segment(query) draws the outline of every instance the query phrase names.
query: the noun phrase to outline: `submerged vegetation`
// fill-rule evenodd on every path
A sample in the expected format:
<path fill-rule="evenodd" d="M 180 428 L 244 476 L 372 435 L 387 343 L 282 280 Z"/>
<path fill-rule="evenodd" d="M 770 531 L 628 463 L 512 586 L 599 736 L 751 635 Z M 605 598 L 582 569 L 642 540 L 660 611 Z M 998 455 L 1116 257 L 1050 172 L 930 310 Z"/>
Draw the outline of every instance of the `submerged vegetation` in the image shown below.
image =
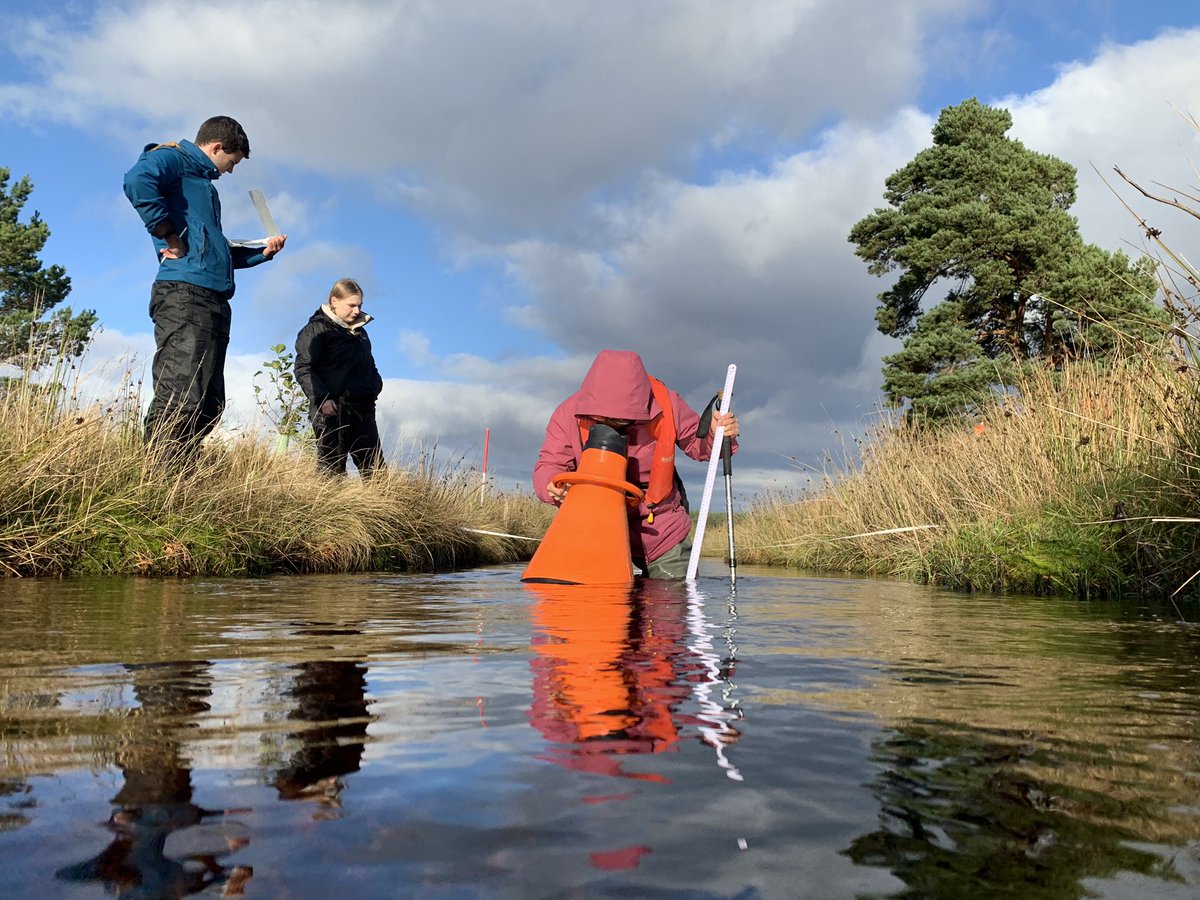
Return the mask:
<path fill-rule="evenodd" d="M 186 465 L 147 454 L 142 444 L 137 391 L 131 388 L 107 405 L 82 404 L 62 378 L 51 377 L 36 383 L 27 376 L 6 381 L 0 403 L 0 497 L 0 572 L 9 575 L 137 574 L 142 575 L 242 575 L 272 572 L 320 572 L 391 569 L 428 570 L 515 561 L 529 556 L 536 544 L 479 532 L 541 536 L 550 510 L 533 497 L 481 490 L 478 471 L 435 468 L 427 459 L 408 468 L 399 463 L 370 480 L 319 477 L 310 455 L 274 453 L 263 439 L 244 437 L 221 442 L 211 439 L 198 458 Z"/>

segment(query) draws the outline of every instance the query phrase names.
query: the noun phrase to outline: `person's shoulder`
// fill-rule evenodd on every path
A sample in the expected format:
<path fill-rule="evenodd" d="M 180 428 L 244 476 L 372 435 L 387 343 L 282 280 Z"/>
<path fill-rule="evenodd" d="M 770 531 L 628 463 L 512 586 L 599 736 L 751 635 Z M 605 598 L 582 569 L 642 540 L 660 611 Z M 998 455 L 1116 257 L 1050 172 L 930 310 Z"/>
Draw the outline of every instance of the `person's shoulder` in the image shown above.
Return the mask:
<path fill-rule="evenodd" d="M 177 142 L 171 142 L 161 143 L 146 143 L 132 169 L 151 168 L 159 170 L 177 168 L 183 163 L 182 150 Z"/>
<path fill-rule="evenodd" d="M 673 388 L 667 386 L 668 395 L 675 406 L 682 406 L 686 408 L 690 408 L 690 406 L 680 393 Z"/>
<path fill-rule="evenodd" d="M 143 153 L 143 158 L 152 160 L 179 170 L 183 173 L 190 175 L 214 177 L 218 174 L 212 162 L 204 152 L 191 141 L 182 139 L 178 141 L 171 141 L 149 145 Z"/>
<path fill-rule="evenodd" d="M 699 418 L 699 413 L 685 400 L 681 394 L 668 386 L 667 391 L 672 407 L 672 411 L 677 429 L 685 417 L 692 416 Z"/>
<path fill-rule="evenodd" d="M 555 407 L 552 418 L 569 418 L 573 421 L 578 403 L 579 391 L 576 391 L 569 395 Z"/>
<path fill-rule="evenodd" d="M 312 335 L 325 330 L 327 326 L 332 325 L 319 307 L 314 314 L 309 318 L 301 328 L 298 334 L 303 335 L 307 334 Z"/>

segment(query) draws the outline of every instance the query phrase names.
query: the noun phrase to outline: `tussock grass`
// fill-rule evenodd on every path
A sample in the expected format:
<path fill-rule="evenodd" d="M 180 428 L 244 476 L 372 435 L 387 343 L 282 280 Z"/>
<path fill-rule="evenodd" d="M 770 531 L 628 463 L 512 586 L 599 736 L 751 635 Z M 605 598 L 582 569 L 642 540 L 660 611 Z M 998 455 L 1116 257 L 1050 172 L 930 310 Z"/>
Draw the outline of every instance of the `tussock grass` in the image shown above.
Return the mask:
<path fill-rule="evenodd" d="M 186 466 L 148 454 L 142 446 L 136 394 L 128 392 L 108 405 L 81 406 L 69 390 L 19 379 L 6 382 L 0 401 L 0 570 L 9 575 L 136 574 L 154 576 L 259 574 L 269 572 L 325 572 L 382 569 L 431 570 L 528 559 L 537 543 L 477 534 L 474 529 L 540 537 L 553 512 L 530 495 L 481 492 L 478 472 L 396 464 L 370 480 L 319 477 L 312 457 L 272 453 L 265 439 L 235 438 L 222 443 L 210 438 L 199 457 Z"/>
<path fill-rule="evenodd" d="M 1030 371 L 1009 402 L 987 412 L 978 429 L 932 430 L 884 422 L 861 447 L 860 461 L 825 472 L 819 491 L 807 497 L 764 497 L 739 524 L 743 561 L 914 578 L 960 588 L 1108 595 L 1130 593 L 1200 599 L 1200 280 L 1200 270 L 1171 245 L 1179 242 L 1113 190 L 1142 232 L 1153 257 L 1162 301 L 1174 321 L 1160 346 L 1128 348 L 1126 359 L 1103 366 L 1078 362 L 1061 373 Z M 1191 192 L 1168 189 L 1169 195 L 1156 195 L 1115 167 L 1115 173 L 1144 199 L 1200 220 L 1200 202 Z M 1200 119 L 1184 115 L 1188 127 L 1200 133 Z"/>
<path fill-rule="evenodd" d="M 1185 437 L 1193 433 L 1196 409 L 1193 373 L 1166 360 L 1131 358 L 1104 367 L 1079 363 L 1060 372 L 1031 371 L 1016 392 L 974 424 L 948 430 L 883 421 L 859 447 L 857 459 L 824 472 L 819 491 L 807 496 L 764 496 L 738 522 L 740 561 L 902 577 L 963 589 L 1106 595 L 1175 588 L 1186 577 L 1195 526 L 1172 529 L 1151 520 L 1197 508 L 1196 454 Z"/>

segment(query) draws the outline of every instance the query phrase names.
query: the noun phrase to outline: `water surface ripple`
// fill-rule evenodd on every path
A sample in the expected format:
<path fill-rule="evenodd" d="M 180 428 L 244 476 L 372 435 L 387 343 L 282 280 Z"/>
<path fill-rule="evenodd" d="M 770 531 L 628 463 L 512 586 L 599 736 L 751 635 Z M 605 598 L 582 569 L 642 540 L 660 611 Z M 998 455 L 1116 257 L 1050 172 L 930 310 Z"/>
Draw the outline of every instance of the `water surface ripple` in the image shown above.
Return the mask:
<path fill-rule="evenodd" d="M 0 653 L 0 897 L 176 896 L 513 898 L 1200 897 L 1199 628 L 1170 611 L 1126 604 L 964 596 L 888 581 L 804 577 L 742 567 L 735 598 L 719 568 L 706 562 L 696 586 L 645 581 L 630 590 L 521 585 L 518 567 L 429 575 L 276 577 L 253 580 L 0 581 L 5 637 Z"/>

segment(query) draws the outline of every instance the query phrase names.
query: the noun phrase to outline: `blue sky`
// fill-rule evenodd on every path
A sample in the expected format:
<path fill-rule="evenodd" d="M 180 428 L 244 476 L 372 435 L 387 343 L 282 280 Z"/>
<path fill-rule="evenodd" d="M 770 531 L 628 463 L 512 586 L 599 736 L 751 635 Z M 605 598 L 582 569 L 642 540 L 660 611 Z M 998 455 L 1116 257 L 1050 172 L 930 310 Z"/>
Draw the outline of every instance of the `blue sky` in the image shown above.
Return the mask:
<path fill-rule="evenodd" d="M 659 3 L 559 0 L 429 4 L 412 2 L 214 2 L 188 7 L 132 0 L 46 4 L 9 1 L 0 12 L 0 165 L 36 183 L 31 203 L 53 230 L 42 259 L 66 266 L 75 286 L 68 303 L 97 310 L 103 329 L 86 361 L 99 394 L 128 366 L 141 374 L 154 347 L 146 307 L 155 264 L 149 241 L 121 192 L 121 178 L 145 143 L 193 136 L 200 121 L 214 113 L 236 116 L 251 136 L 252 157 L 219 182 L 230 237 L 258 236 L 247 190 L 262 187 L 290 243 L 274 263 L 240 274 L 229 366 L 229 427 L 256 427 L 251 378 L 274 343 L 290 343 L 335 279 L 349 274 L 364 283 L 374 346 L 385 384 L 380 416 L 392 457 L 434 447 L 440 459 L 479 465 L 484 427 L 492 428 L 490 469 L 505 483 L 526 482 L 549 414 L 605 346 L 639 350 L 652 370 L 700 407 L 721 384 L 729 362 L 739 366 L 733 401 L 746 433 L 735 479 L 740 498 L 801 487 L 879 408 L 880 358 L 896 345 L 874 332 L 875 295 L 884 287 L 853 254 L 845 236 L 854 222 L 882 203 L 883 180 L 926 145 L 939 109 L 973 96 L 1013 111 L 1013 136 L 1076 165 L 1081 186 L 1075 212 L 1087 240 L 1140 253 L 1138 230 L 1092 167 L 1194 190 L 1197 135 L 1178 113 L 1200 114 L 1200 12 L 1194 2 L 915 0 L 895 5 L 866 0 L 697 0 Z M 1198 231 L 1185 220 L 1147 209 L 1186 254 Z M 705 468 L 687 468 L 693 489 Z"/>

